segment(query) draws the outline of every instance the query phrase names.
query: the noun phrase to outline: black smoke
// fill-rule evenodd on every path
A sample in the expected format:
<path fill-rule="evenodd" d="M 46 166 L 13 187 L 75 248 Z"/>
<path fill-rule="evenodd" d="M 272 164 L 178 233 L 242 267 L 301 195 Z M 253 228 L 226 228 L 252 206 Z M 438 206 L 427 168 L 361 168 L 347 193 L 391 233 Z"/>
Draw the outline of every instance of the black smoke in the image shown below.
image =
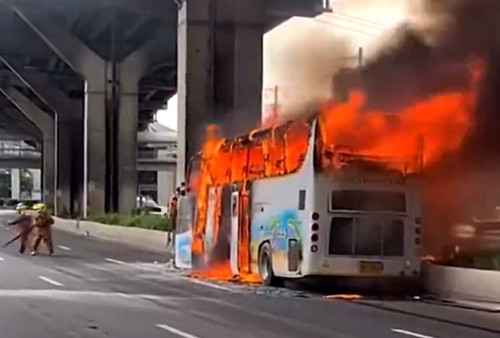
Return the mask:
<path fill-rule="evenodd" d="M 459 152 L 445 155 L 441 160 L 426 168 L 425 175 L 423 228 L 424 246 L 429 252 L 438 252 L 446 247 L 453 247 L 457 242 L 452 230 L 456 224 L 469 224 L 473 218 L 495 218 L 494 212 L 500 204 L 500 131 L 500 0 L 425 0 L 424 7 L 426 19 L 437 24 L 426 30 L 407 24 L 399 28 L 395 38 L 389 46 L 358 70 L 344 69 L 334 77 L 335 98 L 343 100 L 353 89 L 362 89 L 367 95 L 367 108 L 388 111 L 394 111 L 433 95 L 470 87 L 470 65 L 472 60 L 481 59 L 484 63 L 484 74 L 480 84 L 474 115 L 474 123 Z"/>
<path fill-rule="evenodd" d="M 500 151 L 500 138 L 496 138 L 496 128 L 500 121 L 500 56 L 500 6 L 500 0 L 425 0 L 423 8 L 426 17 L 437 24 L 434 29 L 425 30 L 406 24 L 400 27 L 394 39 L 389 46 L 356 71 L 343 69 L 334 78 L 335 97 L 345 99 L 351 90 L 361 88 L 367 95 L 367 108 L 392 112 L 433 95 L 470 87 L 471 60 L 480 59 L 485 62 L 486 72 L 480 91 L 476 114 L 476 124 L 468 138 L 468 147 Z"/>

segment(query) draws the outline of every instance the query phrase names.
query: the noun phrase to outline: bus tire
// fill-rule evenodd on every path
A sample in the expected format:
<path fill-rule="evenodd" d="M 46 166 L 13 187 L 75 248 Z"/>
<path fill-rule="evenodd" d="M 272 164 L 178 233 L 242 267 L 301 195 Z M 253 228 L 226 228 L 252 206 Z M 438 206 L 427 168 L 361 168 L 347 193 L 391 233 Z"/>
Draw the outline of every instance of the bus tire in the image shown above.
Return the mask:
<path fill-rule="evenodd" d="M 263 283 L 263 285 L 268 286 L 278 286 L 279 282 L 278 283 L 278 278 L 274 275 L 272 263 L 271 247 L 268 242 L 262 245 L 259 254 L 259 273 Z"/>

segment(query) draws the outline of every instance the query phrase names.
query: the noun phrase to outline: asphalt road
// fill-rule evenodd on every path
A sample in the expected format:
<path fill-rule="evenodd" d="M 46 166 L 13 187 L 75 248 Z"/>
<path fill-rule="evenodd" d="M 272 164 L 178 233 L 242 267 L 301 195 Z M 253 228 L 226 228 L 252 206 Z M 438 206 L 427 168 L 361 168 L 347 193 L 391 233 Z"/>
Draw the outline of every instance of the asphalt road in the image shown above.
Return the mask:
<path fill-rule="evenodd" d="M 21 255 L 17 253 L 18 242 L 0 251 L 0 338 L 114 337 L 183 338 L 296 337 L 337 337 L 341 338 L 370 337 L 464 338 L 481 337 L 500 337 L 500 315 L 415 302 L 374 302 L 350 303 L 292 291 L 227 284 L 189 279 L 168 264 L 169 257 L 82 237 L 55 232 L 56 253 L 54 257 Z M 0 210 L 0 243 L 5 242 L 15 234 L 15 229 L 5 225 L 14 214 Z"/>

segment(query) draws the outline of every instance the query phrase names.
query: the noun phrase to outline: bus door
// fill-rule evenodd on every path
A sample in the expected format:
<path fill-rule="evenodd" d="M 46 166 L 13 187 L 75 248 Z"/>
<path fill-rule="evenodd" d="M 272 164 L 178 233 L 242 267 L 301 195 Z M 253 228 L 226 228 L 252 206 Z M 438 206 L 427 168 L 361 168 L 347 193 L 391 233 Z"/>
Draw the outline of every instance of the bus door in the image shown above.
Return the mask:
<path fill-rule="evenodd" d="M 195 196 L 190 192 L 188 195 L 179 197 L 178 204 L 178 210 L 175 239 L 174 238 L 175 256 L 174 262 L 177 268 L 186 269 L 192 268 L 192 250 L 191 246 L 192 242 L 192 231 L 195 218 Z"/>
<path fill-rule="evenodd" d="M 250 212 L 250 188 L 251 182 L 247 182 L 244 186 L 240 194 L 239 203 L 239 251 L 238 255 L 239 257 L 238 261 L 239 263 L 240 271 L 244 273 L 251 273 L 250 265 L 251 259 L 250 254 L 251 236 L 250 219 L 251 221 Z"/>
<path fill-rule="evenodd" d="M 239 275 L 239 249 L 238 251 L 239 243 L 239 227 L 240 223 L 239 210 L 239 201 L 240 195 L 239 191 L 234 191 L 231 195 L 231 224 L 230 247 L 230 265 L 233 275 Z"/>

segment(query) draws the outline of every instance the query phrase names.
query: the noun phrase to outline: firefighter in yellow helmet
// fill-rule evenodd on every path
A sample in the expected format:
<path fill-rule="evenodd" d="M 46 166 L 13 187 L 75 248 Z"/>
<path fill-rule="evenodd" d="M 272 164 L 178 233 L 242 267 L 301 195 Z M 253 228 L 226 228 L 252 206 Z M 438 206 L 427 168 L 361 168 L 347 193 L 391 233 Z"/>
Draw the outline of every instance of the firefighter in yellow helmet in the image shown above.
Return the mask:
<path fill-rule="evenodd" d="M 25 204 L 19 203 L 16 208 L 18 215 L 17 219 L 7 224 L 12 225 L 18 225 L 18 234 L 12 239 L 3 246 L 5 247 L 14 242 L 19 238 L 21 242 L 21 245 L 19 251 L 22 255 L 25 251 L 28 243 L 29 236 L 33 228 L 32 225 L 32 218 L 26 212 L 28 208 Z"/>
<path fill-rule="evenodd" d="M 54 251 L 53 249 L 52 234 L 51 226 L 53 225 L 54 221 L 53 219 L 47 211 L 45 205 L 42 203 L 37 203 L 33 208 L 33 210 L 37 211 L 37 216 L 35 217 L 34 224 L 36 235 L 32 253 L 30 254 L 33 256 L 38 254 L 38 248 L 42 240 L 43 240 L 49 250 L 49 254 L 52 255 Z"/>

